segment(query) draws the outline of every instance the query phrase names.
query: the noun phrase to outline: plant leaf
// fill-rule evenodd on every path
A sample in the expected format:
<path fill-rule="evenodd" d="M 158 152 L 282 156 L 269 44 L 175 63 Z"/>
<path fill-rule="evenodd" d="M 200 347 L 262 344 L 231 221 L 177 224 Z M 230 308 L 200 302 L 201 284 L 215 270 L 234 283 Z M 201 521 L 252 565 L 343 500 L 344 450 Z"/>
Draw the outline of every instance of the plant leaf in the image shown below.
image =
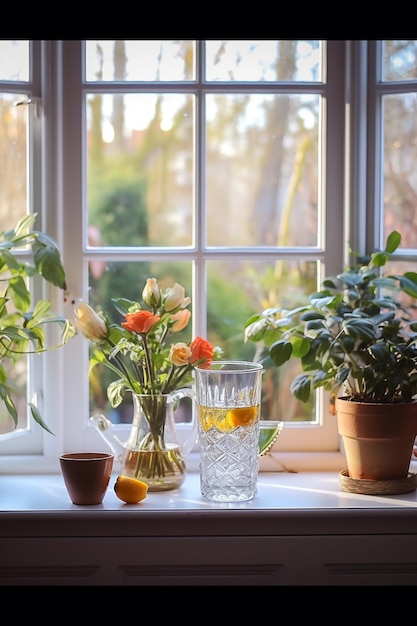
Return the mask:
<path fill-rule="evenodd" d="M 289 360 L 292 354 L 293 348 L 291 342 L 283 340 L 280 340 L 271 345 L 270 349 L 270 356 L 275 366 L 278 367 L 280 366 Z"/>
<path fill-rule="evenodd" d="M 37 408 L 33 403 L 29 403 L 29 407 L 30 407 L 33 418 L 41 427 L 51 434 L 54 435 L 54 434 L 49 428 L 42 418 Z"/>

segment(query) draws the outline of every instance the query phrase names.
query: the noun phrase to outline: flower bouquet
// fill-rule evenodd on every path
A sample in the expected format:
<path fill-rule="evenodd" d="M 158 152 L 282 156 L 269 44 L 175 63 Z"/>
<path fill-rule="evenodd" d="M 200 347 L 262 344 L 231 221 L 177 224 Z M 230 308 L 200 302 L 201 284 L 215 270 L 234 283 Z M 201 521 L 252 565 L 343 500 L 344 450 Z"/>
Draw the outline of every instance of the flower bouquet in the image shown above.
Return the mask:
<path fill-rule="evenodd" d="M 162 291 L 156 278 L 148 278 L 142 293 L 142 303 L 122 298 L 112 299 L 116 309 L 125 319 L 119 324 L 110 322 L 108 315 L 102 312 L 96 312 L 85 302 L 81 301 L 75 309 L 75 327 L 96 346 L 90 357 L 90 371 L 100 363 L 110 369 L 118 377 L 106 388 L 111 407 L 118 408 L 128 391 L 132 393 L 134 401 L 134 417 L 122 467 L 123 472 L 148 483 L 150 490 L 170 489 L 178 486 L 178 480 L 172 476 L 182 474 L 181 483 L 184 478 L 184 463 L 179 446 L 168 439 L 168 429 L 175 429 L 173 423 L 173 404 L 182 397 L 180 391 L 192 385 L 194 367 L 209 367 L 213 359 L 221 357 L 221 350 L 212 346 L 207 340 L 199 336 L 187 343 L 182 341 L 169 343 L 169 339 L 186 328 L 192 315 L 188 308 L 191 301 L 180 284 Z"/>

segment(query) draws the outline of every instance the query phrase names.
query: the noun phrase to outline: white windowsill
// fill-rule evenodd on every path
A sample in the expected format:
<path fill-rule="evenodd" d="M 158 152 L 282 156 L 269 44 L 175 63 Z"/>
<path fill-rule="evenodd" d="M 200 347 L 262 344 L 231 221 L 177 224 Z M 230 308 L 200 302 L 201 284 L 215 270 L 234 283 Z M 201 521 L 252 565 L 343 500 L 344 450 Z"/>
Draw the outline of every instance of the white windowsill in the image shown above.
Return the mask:
<path fill-rule="evenodd" d="M 170 512 L 186 512 L 207 511 L 219 513 L 233 510 L 257 512 L 259 516 L 264 512 L 290 510 L 301 512 L 309 510 L 324 510 L 354 511 L 360 509 L 374 510 L 413 509 L 417 515 L 417 491 L 406 494 L 383 496 L 375 496 L 343 492 L 339 487 L 339 472 L 263 472 L 258 475 L 258 495 L 250 502 L 220 504 L 203 501 L 200 494 L 198 473 L 190 471 L 180 489 L 161 493 L 150 492 L 145 500 L 137 505 L 128 506 L 116 498 L 113 488 L 117 474 L 113 474 L 103 504 L 89 507 L 73 506 L 69 499 L 61 474 L 25 475 L 0 475 L 0 519 L 6 513 L 33 513 L 36 517 L 38 513 L 76 513 L 108 517 L 125 512 L 130 515 L 147 512 L 160 513 L 165 517 Z M 417 471 L 417 462 L 412 462 L 410 471 Z"/>

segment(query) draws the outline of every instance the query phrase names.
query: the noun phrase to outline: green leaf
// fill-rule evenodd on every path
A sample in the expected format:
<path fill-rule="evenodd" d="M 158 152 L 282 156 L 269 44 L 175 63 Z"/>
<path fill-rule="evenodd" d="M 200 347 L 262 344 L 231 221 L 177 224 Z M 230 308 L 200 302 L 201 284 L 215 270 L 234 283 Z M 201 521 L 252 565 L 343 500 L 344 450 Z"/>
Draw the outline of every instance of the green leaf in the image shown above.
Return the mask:
<path fill-rule="evenodd" d="M 297 399 L 304 403 L 305 403 L 309 400 L 311 393 L 311 385 L 310 376 L 303 374 L 301 374 L 294 379 L 290 387 L 290 390 Z"/>
<path fill-rule="evenodd" d="M 324 329 L 327 330 L 323 322 L 324 317 L 322 316 L 321 315 L 319 319 L 312 319 L 306 323 L 305 327 L 306 329 L 306 334 L 312 335 L 311 331 L 320 330 Z"/>
<path fill-rule="evenodd" d="M 49 319 L 50 317 L 49 313 L 51 308 L 51 304 L 49 300 L 39 300 L 36 304 L 33 312 L 32 319 L 36 319 L 39 323 L 40 320 Z"/>
<path fill-rule="evenodd" d="M 399 282 L 402 289 L 405 293 L 414 298 L 417 298 L 417 274 L 413 272 L 407 272 L 402 276 L 398 277 Z"/>
<path fill-rule="evenodd" d="M 38 424 L 48 432 L 53 435 L 55 434 L 49 429 L 49 428 L 42 418 L 37 408 L 33 403 L 29 403 L 29 407 L 30 407 L 33 418 Z"/>
<path fill-rule="evenodd" d="M 292 351 L 292 356 L 296 358 L 301 358 L 309 352 L 310 348 L 310 344 L 309 340 L 303 337 L 291 337 Z"/>
<path fill-rule="evenodd" d="M 339 341 L 342 346 L 344 351 L 349 353 L 353 350 L 355 343 L 355 339 L 348 335 L 344 335 L 346 336 L 340 336 Z"/>
<path fill-rule="evenodd" d="M 39 234 L 38 238 L 34 241 L 33 246 L 34 262 L 37 270 L 42 277 L 49 282 L 60 289 L 65 290 L 66 286 L 65 272 L 62 264 L 59 250 L 47 236 L 42 234 L 42 236 Z"/>
<path fill-rule="evenodd" d="M 27 235 L 30 229 L 34 224 L 38 214 L 34 213 L 28 214 L 19 219 L 13 231 L 7 231 L 6 236 L 12 237 L 14 241 L 14 239 L 19 239 Z"/>
<path fill-rule="evenodd" d="M 362 276 L 357 274 L 357 272 L 351 271 L 347 271 L 337 274 L 337 278 L 349 287 L 353 288 L 357 286 L 363 279 L 363 277 Z"/>
<path fill-rule="evenodd" d="M 349 319 L 344 321 L 342 325 L 343 329 L 346 333 L 348 335 L 356 339 L 361 339 L 365 341 L 371 341 L 375 339 L 375 329 L 372 320 L 365 318 L 361 318 L 357 319 L 355 318 L 353 319 Z"/>
<path fill-rule="evenodd" d="M 330 289 L 337 289 L 337 287 L 336 283 L 332 277 L 326 277 L 323 281 L 322 285 L 327 288 Z"/>
<path fill-rule="evenodd" d="M 259 314 L 253 314 L 247 319 L 244 325 L 244 328 L 246 328 L 250 326 L 254 323 L 258 321 L 263 316 Z"/>
<path fill-rule="evenodd" d="M 22 341 L 27 341 L 29 333 L 26 329 L 13 326 L 6 326 L 0 330 L 0 336 L 8 338 L 12 341 L 18 343 Z"/>
<path fill-rule="evenodd" d="M 9 269 L 13 272 L 17 272 L 21 270 L 22 264 L 18 260 L 15 255 L 8 251 L 8 249 L 4 245 L 3 241 L 0 245 L 0 250 L 2 261 L 4 261 L 8 269 Z M 6 242 L 6 245 L 11 245 Z M 4 272 L 6 268 L 3 268 Z"/>
<path fill-rule="evenodd" d="M 124 316 L 128 313 L 136 310 L 140 310 L 140 304 L 134 301 L 130 300 L 126 298 L 112 298 L 111 300 L 114 305 L 116 310 Z"/>
<path fill-rule="evenodd" d="M 300 319 L 304 322 L 321 319 L 321 320 L 326 319 L 324 315 L 316 311 L 307 311 L 300 316 Z"/>
<path fill-rule="evenodd" d="M 387 344 L 380 342 L 369 347 L 370 352 L 376 361 L 383 363 L 389 361 L 391 356 L 391 353 Z"/>
<path fill-rule="evenodd" d="M 340 296 L 326 295 L 326 296 L 310 298 L 310 300 L 314 306 L 318 309 L 326 308 L 333 308 L 341 300 Z"/>
<path fill-rule="evenodd" d="M 31 302 L 31 297 L 29 292 L 25 281 L 22 276 L 12 276 L 9 280 L 7 294 L 12 300 L 17 310 L 24 312 L 29 309 Z"/>
<path fill-rule="evenodd" d="M 8 388 L 6 384 L 0 384 L 0 397 L 4 404 L 8 412 L 12 418 L 15 426 L 16 427 L 18 423 L 18 416 L 17 412 L 16 407 L 13 401 Z"/>
<path fill-rule="evenodd" d="M 271 345 L 269 351 L 271 359 L 276 367 L 278 367 L 282 365 L 290 359 L 293 350 L 291 342 L 280 340 Z"/>
<path fill-rule="evenodd" d="M 371 256 L 371 262 L 374 266 L 379 267 L 380 267 L 384 266 L 387 262 L 389 258 L 389 254 L 388 256 L 385 252 L 374 252 Z"/>
<path fill-rule="evenodd" d="M 401 234 L 397 231 L 393 231 L 388 235 L 385 247 L 386 252 L 390 254 L 391 254 L 396 251 L 399 246 L 401 242 Z"/>
<path fill-rule="evenodd" d="M 247 326 L 245 330 L 245 341 L 250 340 L 256 342 L 260 341 L 264 338 L 265 329 L 269 326 L 269 322 L 267 318 L 262 317 L 257 319 Z"/>
<path fill-rule="evenodd" d="M 335 378 L 339 387 L 340 386 L 347 380 L 348 376 L 349 378 L 350 371 L 348 367 L 343 367 L 337 371 Z"/>
<path fill-rule="evenodd" d="M 259 441 L 259 456 L 262 456 L 268 453 L 278 437 L 283 427 L 284 422 L 279 420 L 279 422 L 267 420 L 260 420 Z"/>
<path fill-rule="evenodd" d="M 262 333 L 260 338 L 264 343 L 266 346 L 270 346 L 282 337 L 282 332 L 275 329 L 275 327 L 265 327 Z M 259 337 L 259 335 L 255 336 Z"/>
<path fill-rule="evenodd" d="M 115 408 L 119 406 L 123 400 L 127 389 L 125 384 L 123 380 L 119 378 L 119 380 L 113 382 L 108 385 L 107 390 L 107 395 L 109 400 L 112 407 Z"/>

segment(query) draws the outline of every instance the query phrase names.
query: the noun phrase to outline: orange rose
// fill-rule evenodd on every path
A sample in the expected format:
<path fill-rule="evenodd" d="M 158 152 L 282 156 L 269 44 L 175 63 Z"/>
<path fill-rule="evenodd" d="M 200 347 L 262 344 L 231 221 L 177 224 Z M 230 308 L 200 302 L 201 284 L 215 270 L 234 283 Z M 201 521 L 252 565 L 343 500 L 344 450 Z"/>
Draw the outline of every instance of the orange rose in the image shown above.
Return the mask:
<path fill-rule="evenodd" d="M 190 344 L 191 356 L 189 360 L 190 364 L 197 365 L 202 368 L 205 369 L 209 368 L 212 362 L 214 354 L 214 349 L 212 345 L 205 339 L 199 336 L 197 336 Z"/>
<path fill-rule="evenodd" d="M 122 322 L 121 326 L 130 331 L 135 333 L 140 334 L 148 333 L 153 327 L 160 319 L 160 315 L 154 315 L 149 311 L 143 310 L 135 312 L 126 314 L 125 318 L 127 322 Z"/>

